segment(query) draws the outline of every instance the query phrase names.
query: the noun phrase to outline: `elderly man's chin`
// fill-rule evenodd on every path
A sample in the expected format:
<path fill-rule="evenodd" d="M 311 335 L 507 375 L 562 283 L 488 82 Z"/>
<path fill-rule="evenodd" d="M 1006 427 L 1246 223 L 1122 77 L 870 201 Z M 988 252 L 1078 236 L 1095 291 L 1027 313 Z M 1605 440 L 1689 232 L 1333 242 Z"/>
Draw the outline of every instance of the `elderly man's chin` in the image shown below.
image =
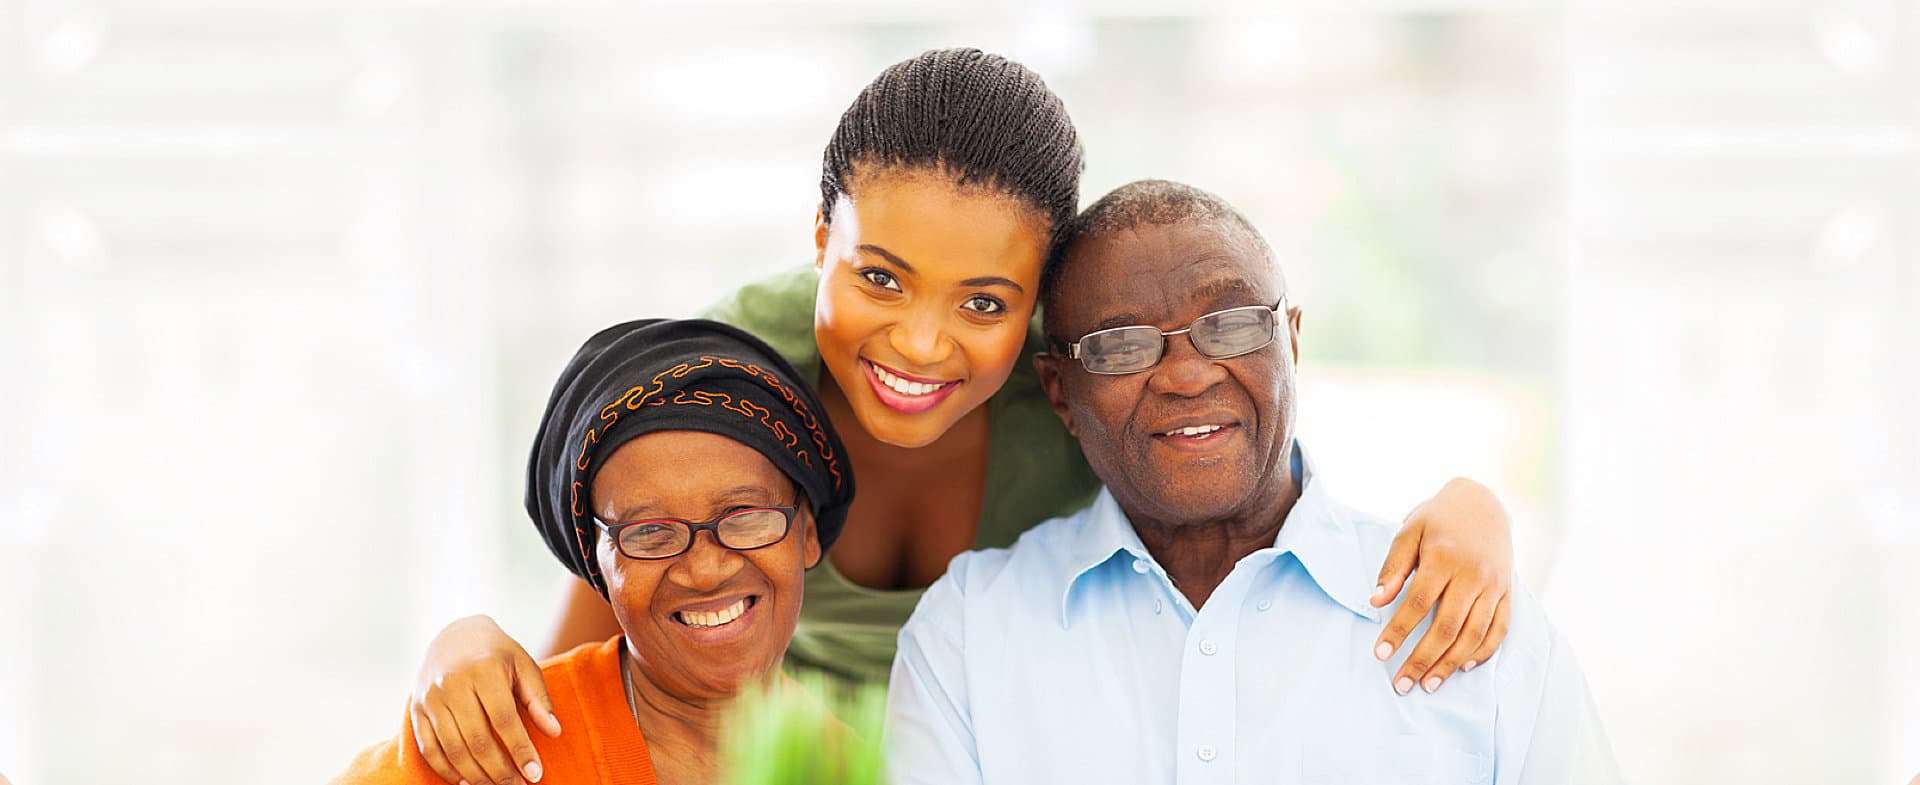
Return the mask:
<path fill-rule="evenodd" d="M 1201 454 L 1172 451 L 1158 445 L 1150 446 L 1140 462 L 1119 483 L 1107 482 L 1125 509 L 1139 511 L 1168 522 L 1195 521 L 1219 521 L 1245 509 L 1260 485 L 1259 461 L 1242 438 L 1241 443 L 1216 452 Z"/>

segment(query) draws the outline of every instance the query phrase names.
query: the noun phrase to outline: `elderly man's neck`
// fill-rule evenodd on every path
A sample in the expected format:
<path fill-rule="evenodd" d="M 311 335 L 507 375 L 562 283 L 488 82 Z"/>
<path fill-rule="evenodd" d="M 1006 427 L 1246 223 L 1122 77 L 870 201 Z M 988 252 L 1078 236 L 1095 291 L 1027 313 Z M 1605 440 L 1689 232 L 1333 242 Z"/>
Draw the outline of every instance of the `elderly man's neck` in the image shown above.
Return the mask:
<path fill-rule="evenodd" d="M 1166 571 L 1176 587 L 1197 611 L 1243 557 L 1273 545 L 1285 520 L 1300 497 L 1302 489 L 1287 476 L 1276 478 L 1279 487 L 1259 493 L 1243 508 L 1218 515 L 1186 518 L 1171 514 L 1137 514 L 1131 510 L 1125 510 L 1147 550 Z"/>

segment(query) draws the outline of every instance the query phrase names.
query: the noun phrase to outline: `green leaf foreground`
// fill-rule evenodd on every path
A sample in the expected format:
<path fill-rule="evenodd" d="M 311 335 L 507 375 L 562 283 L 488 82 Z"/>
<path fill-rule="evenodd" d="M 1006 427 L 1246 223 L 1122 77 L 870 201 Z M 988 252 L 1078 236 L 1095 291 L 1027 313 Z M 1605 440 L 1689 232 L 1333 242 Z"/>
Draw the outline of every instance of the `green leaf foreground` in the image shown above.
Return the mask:
<path fill-rule="evenodd" d="M 723 766 L 720 785 L 885 785 L 881 735 L 885 704 L 885 687 L 875 684 L 851 686 L 818 673 L 801 673 L 779 688 L 742 697 L 722 744 Z"/>

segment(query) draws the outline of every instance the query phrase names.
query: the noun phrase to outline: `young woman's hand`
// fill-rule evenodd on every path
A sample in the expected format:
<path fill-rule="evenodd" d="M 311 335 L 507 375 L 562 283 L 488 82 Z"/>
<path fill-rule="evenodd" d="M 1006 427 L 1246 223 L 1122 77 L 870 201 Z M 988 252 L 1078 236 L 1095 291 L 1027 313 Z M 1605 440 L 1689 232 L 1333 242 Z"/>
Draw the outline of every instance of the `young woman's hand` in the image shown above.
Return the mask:
<path fill-rule="evenodd" d="M 1406 597 L 1377 640 L 1374 653 L 1380 661 L 1390 659 L 1418 623 L 1437 605 L 1435 619 L 1394 677 L 1393 689 L 1405 695 L 1417 685 L 1431 693 L 1457 670 L 1469 671 L 1490 657 L 1506 636 L 1513 568 L 1511 522 L 1499 499 L 1482 484 L 1458 477 L 1412 511 L 1393 542 L 1370 603 L 1379 608 L 1391 602 L 1405 587 Z"/>
<path fill-rule="evenodd" d="M 431 643 L 413 693 L 410 716 L 414 738 L 425 761 L 449 785 L 482 785 L 540 781 L 542 774 L 537 754 L 517 709 L 524 705 L 530 718 L 550 738 L 561 733 L 538 663 L 490 618 L 483 615 L 464 618 L 449 625 Z"/>

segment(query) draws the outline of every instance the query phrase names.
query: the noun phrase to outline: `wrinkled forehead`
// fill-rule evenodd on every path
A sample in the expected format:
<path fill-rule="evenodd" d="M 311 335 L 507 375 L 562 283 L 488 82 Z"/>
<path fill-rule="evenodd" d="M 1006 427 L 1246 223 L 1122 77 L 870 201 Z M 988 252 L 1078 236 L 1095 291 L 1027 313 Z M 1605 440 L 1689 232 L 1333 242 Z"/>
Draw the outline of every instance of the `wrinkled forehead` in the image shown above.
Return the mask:
<path fill-rule="evenodd" d="M 1243 305 L 1275 303 L 1284 292 L 1284 282 L 1266 246 L 1237 224 L 1219 220 L 1196 220 L 1170 224 L 1142 225 L 1089 238 L 1075 244 L 1059 284 L 1057 326 L 1067 331 L 1098 329 L 1117 318 L 1130 315 L 1146 322 L 1187 319 L 1214 309 Z"/>
<path fill-rule="evenodd" d="M 729 436 L 701 430 L 654 430 L 626 441 L 605 458 L 589 481 L 594 513 L 607 520 L 627 520 L 651 515 L 702 519 L 729 506 L 758 506 L 789 503 L 797 484 L 754 447 Z"/>

